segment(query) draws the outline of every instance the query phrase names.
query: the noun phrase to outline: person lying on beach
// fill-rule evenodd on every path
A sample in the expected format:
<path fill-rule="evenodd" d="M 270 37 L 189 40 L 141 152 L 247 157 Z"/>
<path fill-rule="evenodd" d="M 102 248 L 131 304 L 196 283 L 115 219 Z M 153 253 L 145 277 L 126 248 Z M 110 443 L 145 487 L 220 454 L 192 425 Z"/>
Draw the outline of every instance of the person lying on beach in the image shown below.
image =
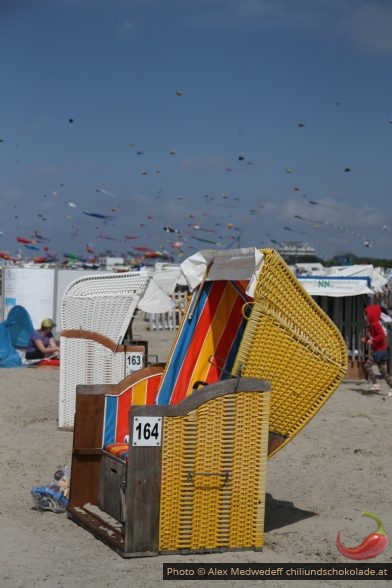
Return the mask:
<path fill-rule="evenodd" d="M 42 321 L 40 329 L 34 331 L 28 343 L 26 350 L 26 360 L 38 359 L 42 359 L 50 357 L 54 357 L 58 358 L 60 355 L 60 350 L 56 343 L 51 329 L 56 326 L 52 319 L 46 318 Z"/>

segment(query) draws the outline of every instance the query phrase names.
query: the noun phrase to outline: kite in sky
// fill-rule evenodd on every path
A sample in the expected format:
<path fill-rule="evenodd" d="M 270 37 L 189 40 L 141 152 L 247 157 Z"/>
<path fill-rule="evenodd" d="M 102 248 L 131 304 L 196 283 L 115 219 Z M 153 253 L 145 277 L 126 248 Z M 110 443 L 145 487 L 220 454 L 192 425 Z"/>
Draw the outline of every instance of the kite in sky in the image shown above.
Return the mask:
<path fill-rule="evenodd" d="M 99 213 L 91 212 L 83 210 L 83 214 L 99 219 L 104 220 L 108 220 L 113 218 L 112 216 L 108 215 L 101 214 Z"/>
<path fill-rule="evenodd" d="M 115 194 L 109 191 L 102 188 L 95 188 L 96 192 L 106 194 L 112 197 L 116 198 L 119 197 Z"/>
<path fill-rule="evenodd" d="M 103 239 L 108 240 L 116 241 L 117 239 L 113 237 L 107 235 L 99 234 L 98 237 L 99 238 Z"/>
<path fill-rule="evenodd" d="M 317 205 L 333 209 L 339 210 L 339 208 L 334 206 L 327 205 L 316 201 L 310 200 L 307 202 L 312 205 Z"/>
<path fill-rule="evenodd" d="M 290 227 L 286 226 L 283 226 L 284 230 L 298 233 L 300 234 L 309 235 L 309 233 L 301 231 L 299 231 Z"/>
<path fill-rule="evenodd" d="M 177 234 L 181 232 L 177 229 L 173 228 L 169 226 L 164 226 L 163 229 L 165 232 L 172 233 L 177 233 Z"/>
<path fill-rule="evenodd" d="M 196 240 L 199 241 L 216 245 L 221 245 L 218 242 L 202 238 L 191 235 L 191 238 Z"/>

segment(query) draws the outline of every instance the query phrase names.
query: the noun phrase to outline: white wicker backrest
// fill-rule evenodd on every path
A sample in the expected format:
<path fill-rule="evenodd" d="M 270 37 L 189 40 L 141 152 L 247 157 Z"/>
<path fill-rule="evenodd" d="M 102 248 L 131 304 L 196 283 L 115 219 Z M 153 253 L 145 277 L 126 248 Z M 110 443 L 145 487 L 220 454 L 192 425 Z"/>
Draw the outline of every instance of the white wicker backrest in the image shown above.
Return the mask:
<path fill-rule="evenodd" d="M 126 354 L 122 352 L 114 352 L 98 342 L 93 340 L 76 338 L 60 337 L 61 353 L 59 397 L 59 417 L 58 424 L 59 428 L 72 428 L 74 423 L 76 388 L 77 384 L 107 384 L 118 383 L 126 376 Z"/>
<path fill-rule="evenodd" d="M 61 308 L 61 330 L 76 329 L 81 329 L 98 333 L 107 337 L 117 344 L 122 342 L 135 311 L 138 302 L 145 290 L 152 274 L 146 270 L 139 272 L 129 272 L 114 274 L 104 274 L 90 275 L 78 278 L 71 282 L 64 293 Z"/>

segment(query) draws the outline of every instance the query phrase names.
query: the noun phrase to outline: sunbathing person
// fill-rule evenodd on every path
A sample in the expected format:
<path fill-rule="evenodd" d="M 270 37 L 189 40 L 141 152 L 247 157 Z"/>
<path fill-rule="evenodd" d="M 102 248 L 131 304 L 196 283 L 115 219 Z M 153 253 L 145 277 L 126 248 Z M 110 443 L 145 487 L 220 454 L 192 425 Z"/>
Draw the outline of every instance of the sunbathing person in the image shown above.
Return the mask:
<path fill-rule="evenodd" d="M 52 319 L 46 318 L 42 321 L 40 329 L 34 331 L 28 343 L 26 350 L 26 360 L 41 359 L 52 357 L 58 358 L 60 354 L 60 350 L 55 340 L 51 329 L 56 326 Z"/>

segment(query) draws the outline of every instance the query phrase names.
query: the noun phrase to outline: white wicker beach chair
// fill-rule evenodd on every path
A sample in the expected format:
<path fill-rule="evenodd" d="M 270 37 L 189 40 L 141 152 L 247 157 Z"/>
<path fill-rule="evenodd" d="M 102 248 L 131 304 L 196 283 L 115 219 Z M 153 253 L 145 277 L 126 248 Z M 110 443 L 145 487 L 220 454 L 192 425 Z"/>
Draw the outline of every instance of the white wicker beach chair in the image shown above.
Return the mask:
<path fill-rule="evenodd" d="M 81 384 L 115 384 L 135 370 L 144 367 L 145 345 L 132 343 L 124 345 L 124 339 L 128 331 L 138 303 L 146 289 L 151 277 L 151 272 L 128 272 L 117 274 L 100 274 L 85 276 L 72 281 L 64 293 L 61 308 L 61 322 L 60 345 L 61 351 L 59 401 L 59 428 L 72 429 L 74 420 L 76 385 Z"/>
<path fill-rule="evenodd" d="M 61 309 L 61 330 L 80 329 L 95 332 L 107 337 L 117 344 L 121 343 L 128 328 L 138 302 L 145 290 L 151 276 L 150 272 L 128 272 L 116 274 L 101 274 L 85 276 L 72 281 L 64 293 Z"/>

